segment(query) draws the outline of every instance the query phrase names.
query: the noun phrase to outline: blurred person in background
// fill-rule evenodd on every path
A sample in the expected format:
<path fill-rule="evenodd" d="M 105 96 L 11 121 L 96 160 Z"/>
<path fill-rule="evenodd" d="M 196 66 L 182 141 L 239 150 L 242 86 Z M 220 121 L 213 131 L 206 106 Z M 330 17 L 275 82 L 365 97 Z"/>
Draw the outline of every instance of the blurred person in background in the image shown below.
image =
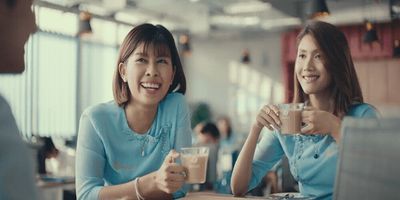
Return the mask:
<path fill-rule="evenodd" d="M 204 122 L 200 124 L 198 138 L 198 144 L 219 144 L 220 137 L 220 133 L 217 127 L 214 123 L 210 122 Z"/>
<path fill-rule="evenodd" d="M 34 200 L 38 199 L 37 189 L 35 183 L 33 157 L 28 148 L 22 139 L 10 107 L 7 101 L 0 95 L 0 178 L 0 199 L 4 200 L 13 199 L 29 199 Z M 17 74 L 21 73 L 25 70 L 24 57 L 24 46 L 30 35 L 36 31 L 35 16 L 32 7 L 32 0 L 0 0 L 0 74 Z"/>
<path fill-rule="evenodd" d="M 209 147 L 209 154 L 207 166 L 207 170 L 206 181 L 205 183 L 200 185 L 200 190 L 213 190 L 215 182 L 216 182 L 217 178 L 217 165 L 218 157 L 219 143 L 220 135 L 219 131 L 217 127 L 214 123 L 210 122 L 203 122 L 200 129 L 196 146 L 205 146 Z"/>
<path fill-rule="evenodd" d="M 226 116 L 221 116 L 223 117 L 218 118 L 217 122 L 217 126 L 220 133 L 220 143 L 221 147 L 228 147 L 234 145 L 236 145 L 235 140 L 235 136 L 233 133 L 233 132 L 230 119 Z"/>
<path fill-rule="evenodd" d="M 227 116 L 222 116 L 217 119 L 217 126 L 221 136 L 220 139 L 220 145 L 218 155 L 217 170 L 218 178 L 218 182 L 216 190 L 219 193 L 231 194 L 230 185 L 231 173 L 235 162 L 239 153 L 241 146 L 234 133 L 231 122 L 230 118 Z"/>
<path fill-rule="evenodd" d="M 298 48 L 295 66 L 294 83 L 294 96 L 293 103 L 303 103 L 308 104 L 301 114 L 302 122 L 306 125 L 301 128 L 301 133 L 294 135 L 285 135 L 280 132 L 281 122 L 279 118 L 279 110 L 277 106 L 270 104 L 263 107 L 259 112 L 252 127 L 234 168 L 231 185 L 234 195 L 242 196 L 257 185 L 268 170 L 272 168 L 285 154 L 288 158 L 292 174 L 298 182 L 301 195 L 325 200 L 332 199 L 338 154 L 338 145 L 341 141 L 340 128 L 342 119 L 346 116 L 361 118 L 376 118 L 378 114 L 377 110 L 371 105 L 364 103 L 362 94 L 346 37 L 338 28 L 331 24 L 319 21 L 309 21 L 298 35 Z M 272 130 L 258 141 L 261 131 L 264 127 Z"/>
<path fill-rule="evenodd" d="M 55 158 L 59 155 L 59 151 L 55 146 L 51 138 L 49 137 L 44 137 L 43 139 L 42 137 L 43 145 L 39 148 L 37 156 L 38 166 L 38 173 L 39 175 L 43 175 L 48 174 L 47 170 L 48 166 L 46 168 L 46 160 L 48 159 Z"/>
<path fill-rule="evenodd" d="M 201 130 L 203 127 L 205 123 L 206 122 L 200 122 L 194 126 L 193 131 L 192 140 L 192 144 L 196 144 L 198 140 L 200 133 L 201 135 Z"/>
<path fill-rule="evenodd" d="M 40 139 L 42 141 L 43 145 L 39 148 L 37 156 L 38 167 L 37 168 L 38 174 L 44 177 L 48 175 L 62 177 L 66 178 L 69 177 L 74 177 L 75 171 L 74 173 L 75 165 L 75 150 L 65 145 L 65 140 L 60 138 L 55 140 L 56 142 L 54 143 L 52 138 L 48 137 L 44 137 Z"/>

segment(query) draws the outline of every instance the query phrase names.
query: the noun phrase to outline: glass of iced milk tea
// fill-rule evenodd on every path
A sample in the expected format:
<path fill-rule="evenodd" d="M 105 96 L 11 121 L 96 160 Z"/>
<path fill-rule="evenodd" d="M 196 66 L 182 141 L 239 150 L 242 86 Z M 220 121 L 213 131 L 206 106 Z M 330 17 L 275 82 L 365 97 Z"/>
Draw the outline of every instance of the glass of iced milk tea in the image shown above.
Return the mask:
<path fill-rule="evenodd" d="M 186 169 L 186 183 L 193 184 L 203 183 L 206 181 L 207 161 L 208 163 L 209 148 L 207 147 L 190 147 L 186 148 L 181 148 L 181 158 L 180 156 L 182 166 Z"/>
<path fill-rule="evenodd" d="M 304 108 L 304 104 L 302 103 L 291 103 L 287 104 L 280 104 L 278 105 L 279 109 L 279 118 L 281 122 L 281 133 L 284 134 L 297 134 L 301 132 L 302 123 L 302 119 L 301 114 Z"/>

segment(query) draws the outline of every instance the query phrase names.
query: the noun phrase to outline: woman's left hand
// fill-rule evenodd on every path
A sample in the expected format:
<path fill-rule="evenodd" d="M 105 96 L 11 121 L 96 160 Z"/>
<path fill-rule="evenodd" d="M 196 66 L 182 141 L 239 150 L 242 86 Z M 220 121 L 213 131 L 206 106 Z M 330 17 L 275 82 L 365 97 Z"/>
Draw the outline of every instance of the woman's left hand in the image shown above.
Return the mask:
<path fill-rule="evenodd" d="M 308 106 L 303 110 L 302 115 L 302 122 L 306 124 L 300 131 L 304 134 L 331 134 L 337 141 L 339 135 L 341 119 L 331 113 L 309 106 Z"/>

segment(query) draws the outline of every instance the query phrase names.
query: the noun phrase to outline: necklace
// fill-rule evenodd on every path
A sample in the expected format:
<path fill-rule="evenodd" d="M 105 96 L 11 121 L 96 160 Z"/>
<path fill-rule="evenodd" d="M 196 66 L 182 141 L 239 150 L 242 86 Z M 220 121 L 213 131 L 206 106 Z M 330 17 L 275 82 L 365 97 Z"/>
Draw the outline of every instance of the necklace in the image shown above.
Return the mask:
<path fill-rule="evenodd" d="M 148 141 L 148 137 L 146 134 L 143 139 L 141 140 L 143 140 L 141 150 L 141 156 L 144 157 L 145 155 L 145 146 Z"/>

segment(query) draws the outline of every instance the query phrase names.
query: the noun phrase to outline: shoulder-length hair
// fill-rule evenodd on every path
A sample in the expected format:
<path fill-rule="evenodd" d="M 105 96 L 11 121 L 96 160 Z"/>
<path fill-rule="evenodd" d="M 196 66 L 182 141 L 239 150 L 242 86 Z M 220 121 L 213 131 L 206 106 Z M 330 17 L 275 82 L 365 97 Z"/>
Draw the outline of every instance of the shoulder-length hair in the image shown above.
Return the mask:
<path fill-rule="evenodd" d="M 225 124 L 226 122 L 228 128 L 227 133 L 227 138 L 230 138 L 232 135 L 232 127 L 230 119 L 228 116 L 222 116 L 218 118 L 217 123 L 220 121 L 225 121 Z"/>
<path fill-rule="evenodd" d="M 331 97 L 334 104 L 334 115 L 341 116 L 346 113 L 351 105 L 356 102 L 363 103 L 363 98 L 362 93 L 354 66 L 347 40 L 345 36 L 338 28 L 331 24 L 319 21 L 309 21 L 297 36 L 297 47 L 302 39 L 306 34 L 312 36 L 319 49 L 323 54 L 324 58 L 324 65 L 332 80 L 329 87 L 331 92 Z M 304 93 L 299 82 L 298 82 L 296 73 L 294 73 L 294 95 L 293 102 L 296 103 L 308 101 L 308 95 Z"/>
<path fill-rule="evenodd" d="M 176 92 L 185 94 L 186 88 L 186 80 L 185 76 L 179 55 L 176 47 L 174 39 L 172 35 L 166 28 L 161 25 L 142 24 L 133 28 L 127 35 L 121 45 L 117 62 L 115 69 L 113 80 L 113 93 L 115 102 L 120 106 L 125 105 L 130 99 L 131 95 L 128 87 L 124 85 L 123 80 L 119 73 L 118 67 L 120 63 L 125 63 L 134 51 L 140 44 L 144 44 L 145 53 L 149 46 L 153 46 L 156 54 L 165 54 L 171 56 L 172 64 L 174 71 L 174 78 L 172 84 L 169 89 L 167 93 Z"/>

